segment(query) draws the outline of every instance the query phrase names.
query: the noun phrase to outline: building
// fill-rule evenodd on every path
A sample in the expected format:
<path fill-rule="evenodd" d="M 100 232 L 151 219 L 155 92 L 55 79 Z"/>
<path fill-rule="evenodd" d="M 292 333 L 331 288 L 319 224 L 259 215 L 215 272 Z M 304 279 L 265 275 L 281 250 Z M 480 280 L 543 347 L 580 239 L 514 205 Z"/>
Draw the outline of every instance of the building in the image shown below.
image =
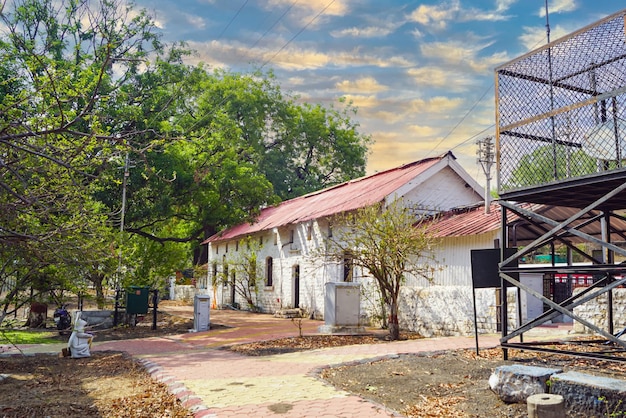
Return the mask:
<path fill-rule="evenodd" d="M 367 282 L 367 272 L 352 268 L 348 263 L 327 262 L 314 257 L 315 250 L 324 244 L 326 238 L 333 233 L 333 216 L 382 202 L 388 204 L 399 198 L 422 215 L 432 215 L 457 207 L 480 204 L 483 200 L 483 191 L 479 184 L 460 166 L 452 152 L 437 157 L 429 158 L 340 184 L 336 186 L 283 202 L 276 206 L 263 209 L 254 223 L 244 223 L 225 230 L 204 241 L 209 247 L 209 272 L 206 285 L 214 291 L 213 295 L 218 305 L 238 306 L 247 309 L 253 306 L 263 312 L 273 313 L 285 308 L 301 308 L 311 317 L 322 318 L 324 314 L 324 283 L 348 281 Z M 252 251 L 257 268 L 253 274 L 262 277 L 262 284 L 251 291 L 247 299 L 239 288 L 251 274 L 241 267 Z M 364 294 L 361 310 L 365 320 L 371 319 L 375 303 Z"/>

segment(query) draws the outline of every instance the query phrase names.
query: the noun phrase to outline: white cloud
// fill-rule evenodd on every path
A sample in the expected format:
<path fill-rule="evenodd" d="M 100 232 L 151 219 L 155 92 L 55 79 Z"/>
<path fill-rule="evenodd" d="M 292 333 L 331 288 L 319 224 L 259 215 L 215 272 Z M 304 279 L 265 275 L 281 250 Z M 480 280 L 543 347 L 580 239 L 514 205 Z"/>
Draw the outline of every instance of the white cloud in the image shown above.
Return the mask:
<path fill-rule="evenodd" d="M 415 136 L 422 137 L 431 137 L 436 136 L 439 132 L 439 130 L 431 126 L 415 125 L 410 125 L 407 130 L 413 135 Z"/>
<path fill-rule="evenodd" d="M 434 28 L 442 29 L 446 27 L 448 21 L 452 19 L 460 9 L 460 5 L 458 0 L 454 0 L 450 2 L 446 2 L 436 5 L 426 5 L 422 4 L 409 15 L 409 20 Z"/>
<path fill-rule="evenodd" d="M 525 49 L 525 52 L 533 50 L 547 44 L 547 36 L 545 27 L 523 27 L 523 31 L 518 39 Z M 551 27 L 551 42 L 574 31 L 576 28 L 569 29 L 557 24 L 555 27 Z"/>
<path fill-rule="evenodd" d="M 504 14 L 516 0 L 500 0 L 496 1 L 496 10 L 483 10 L 475 8 L 463 8 L 458 0 L 450 0 L 434 5 L 420 5 L 409 15 L 408 19 L 436 31 L 446 29 L 450 21 L 456 22 L 460 21 L 464 22 L 479 21 L 498 21 L 507 20 L 511 17 Z"/>
<path fill-rule="evenodd" d="M 371 77 L 364 77 L 353 81 L 349 80 L 344 80 L 335 84 L 335 87 L 340 91 L 348 93 L 374 93 L 383 91 L 388 90 L 388 87 L 380 84 L 378 82 L 375 78 Z"/>
<path fill-rule="evenodd" d="M 184 14 L 185 18 L 190 25 L 196 29 L 204 29 L 206 26 L 206 22 L 202 17 L 194 15 Z"/>
<path fill-rule="evenodd" d="M 548 3 L 548 13 L 551 14 L 565 13 L 575 11 L 578 7 L 577 0 L 553 0 Z M 545 6 L 539 9 L 538 15 L 545 18 L 546 14 Z"/>
<path fill-rule="evenodd" d="M 376 96 L 371 95 L 367 96 L 361 95 L 345 95 L 346 100 L 351 103 L 356 107 L 360 109 L 365 108 L 373 108 L 379 105 L 379 101 L 377 100 Z"/>
<path fill-rule="evenodd" d="M 507 11 L 511 6 L 517 2 L 517 0 L 496 0 L 496 10 L 500 12 L 503 11 Z"/>
<path fill-rule="evenodd" d="M 353 27 L 340 30 L 331 31 L 330 33 L 332 37 L 339 38 L 345 37 L 366 38 L 383 37 L 393 32 L 393 28 L 374 26 L 370 26 L 368 27 Z"/>
<path fill-rule="evenodd" d="M 458 109 L 463 102 L 462 98 L 451 98 L 440 96 L 434 96 L 436 97 L 429 98 L 425 100 L 420 98 L 412 100 L 410 104 L 410 111 L 414 113 L 443 113 Z"/>

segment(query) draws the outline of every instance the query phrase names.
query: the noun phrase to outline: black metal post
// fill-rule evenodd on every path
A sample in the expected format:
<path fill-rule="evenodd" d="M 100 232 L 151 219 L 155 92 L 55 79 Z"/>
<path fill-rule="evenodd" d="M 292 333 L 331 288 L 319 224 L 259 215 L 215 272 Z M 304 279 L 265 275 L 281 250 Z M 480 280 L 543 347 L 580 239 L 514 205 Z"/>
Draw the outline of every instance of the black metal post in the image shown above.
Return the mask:
<path fill-rule="evenodd" d="M 113 325 L 115 328 L 118 324 L 118 319 L 119 305 L 120 289 L 116 289 L 115 298 L 114 312 Z"/>
<path fill-rule="evenodd" d="M 158 289 L 157 291 L 156 289 L 152 291 L 153 293 L 152 301 L 153 313 L 152 330 L 156 330 L 157 328 L 157 319 L 158 299 Z"/>

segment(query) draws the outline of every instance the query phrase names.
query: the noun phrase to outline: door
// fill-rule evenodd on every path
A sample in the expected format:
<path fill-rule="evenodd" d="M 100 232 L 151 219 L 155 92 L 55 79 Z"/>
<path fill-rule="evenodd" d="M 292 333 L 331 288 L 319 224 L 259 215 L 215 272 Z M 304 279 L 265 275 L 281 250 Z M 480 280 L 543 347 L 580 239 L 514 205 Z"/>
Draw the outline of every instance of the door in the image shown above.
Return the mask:
<path fill-rule="evenodd" d="M 299 308 L 300 300 L 300 269 L 299 265 L 295 265 L 293 269 L 293 281 L 294 285 L 293 304 L 294 308 Z"/>

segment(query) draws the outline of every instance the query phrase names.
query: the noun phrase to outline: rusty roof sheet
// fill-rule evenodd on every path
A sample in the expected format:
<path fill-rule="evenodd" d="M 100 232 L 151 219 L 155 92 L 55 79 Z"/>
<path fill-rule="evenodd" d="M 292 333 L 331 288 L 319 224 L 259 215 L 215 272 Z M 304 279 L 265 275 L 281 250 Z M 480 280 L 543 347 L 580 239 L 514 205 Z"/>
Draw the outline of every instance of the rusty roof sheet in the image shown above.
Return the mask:
<path fill-rule="evenodd" d="M 490 213 L 486 214 L 483 205 L 478 205 L 453 209 L 440 214 L 432 218 L 426 226 L 428 231 L 438 238 L 470 236 L 501 230 L 501 206 L 495 201 L 490 207 Z M 514 241 L 513 245 L 526 245 L 553 228 L 553 225 L 542 223 L 533 223 L 510 211 L 507 214 L 507 224 L 511 229 L 509 233 Z M 521 208 L 544 216 L 549 219 L 560 223 L 568 219 L 580 210 L 572 207 L 554 206 L 528 202 L 515 204 Z M 584 233 L 600 238 L 603 234 L 600 222 L 587 223 L 589 219 L 598 216 L 600 212 L 596 211 L 591 211 L 568 225 Z M 611 222 L 611 242 L 624 241 L 626 226 L 626 220 L 620 217 L 612 217 Z M 568 239 L 572 242 L 583 242 L 582 239 L 568 234 Z"/>
<path fill-rule="evenodd" d="M 398 167 L 346 182 L 335 186 L 285 201 L 275 206 L 262 209 L 254 223 L 245 223 L 234 226 L 210 237 L 203 244 L 231 239 L 274 228 L 318 219 L 368 206 L 381 201 L 398 189 L 428 169 L 447 157 L 456 158 L 449 152 L 440 156 L 421 160 Z"/>
<path fill-rule="evenodd" d="M 490 207 L 490 213 L 486 214 L 484 210 L 484 205 L 478 205 L 469 207 L 457 208 L 445 212 L 432 219 L 428 226 L 428 231 L 438 238 L 477 235 L 499 230 L 501 226 L 501 218 L 500 205 L 496 203 L 492 203 Z"/>

